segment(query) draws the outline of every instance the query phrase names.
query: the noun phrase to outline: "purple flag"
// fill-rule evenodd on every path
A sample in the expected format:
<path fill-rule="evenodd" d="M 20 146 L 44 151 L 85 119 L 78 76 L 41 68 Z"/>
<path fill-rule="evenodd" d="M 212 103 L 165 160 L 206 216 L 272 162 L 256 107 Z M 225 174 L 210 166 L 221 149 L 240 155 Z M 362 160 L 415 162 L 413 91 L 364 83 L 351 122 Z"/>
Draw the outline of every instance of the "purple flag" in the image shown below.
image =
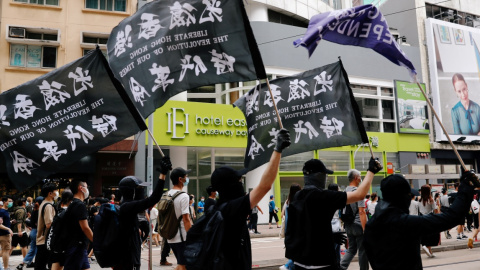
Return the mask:
<path fill-rule="evenodd" d="M 316 15 L 311 18 L 307 31 L 303 38 L 293 41 L 296 48 L 300 45 L 307 48 L 310 56 L 316 48 L 318 43 L 323 39 L 336 43 L 371 48 L 397 65 L 406 67 L 410 72 L 413 77 L 416 73 L 415 68 L 405 54 L 401 49 L 390 32 L 386 20 L 379 10 L 375 6 L 369 5 L 364 5 L 348 9 L 337 10 Z"/>

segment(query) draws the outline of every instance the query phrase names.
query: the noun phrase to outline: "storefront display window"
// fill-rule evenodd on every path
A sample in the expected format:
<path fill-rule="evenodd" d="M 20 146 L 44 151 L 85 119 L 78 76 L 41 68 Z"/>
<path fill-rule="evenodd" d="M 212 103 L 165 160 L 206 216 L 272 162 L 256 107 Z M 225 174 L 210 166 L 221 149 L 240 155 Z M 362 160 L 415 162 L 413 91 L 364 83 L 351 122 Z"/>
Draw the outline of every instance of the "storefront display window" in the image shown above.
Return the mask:
<path fill-rule="evenodd" d="M 360 171 L 367 171 L 369 162 L 371 156 L 370 152 L 367 145 L 364 149 L 360 149 L 356 154 L 354 159 L 355 165 L 355 169 L 359 170 Z M 383 156 L 381 152 L 374 152 L 374 156 L 379 159 L 382 164 L 383 161 Z M 384 172 L 385 168 L 385 165 L 384 168 L 379 172 Z"/>
<path fill-rule="evenodd" d="M 319 159 L 324 163 L 327 168 L 334 171 L 334 172 L 341 171 L 348 171 L 350 168 L 350 155 L 349 157 L 350 152 L 348 152 L 342 151 L 344 152 L 336 151 L 319 151 Z"/>
<path fill-rule="evenodd" d="M 285 157 L 282 157 L 280 164 L 280 171 L 302 171 L 304 163 L 314 157 L 313 151 L 308 151 L 310 152 L 306 152 L 289 156 Z"/>

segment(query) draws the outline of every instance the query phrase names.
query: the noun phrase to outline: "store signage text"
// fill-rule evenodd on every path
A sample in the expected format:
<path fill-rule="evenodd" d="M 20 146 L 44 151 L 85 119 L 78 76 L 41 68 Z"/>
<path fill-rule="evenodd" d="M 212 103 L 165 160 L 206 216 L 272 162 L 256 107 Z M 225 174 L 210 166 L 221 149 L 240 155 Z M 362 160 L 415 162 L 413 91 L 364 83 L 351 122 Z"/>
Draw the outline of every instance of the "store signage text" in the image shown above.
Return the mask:
<path fill-rule="evenodd" d="M 238 136 L 245 137 L 249 134 L 246 129 L 246 123 L 245 119 L 227 118 L 223 116 L 218 117 L 211 115 L 210 116 L 195 114 L 195 120 L 194 124 L 195 134 L 202 136 L 222 136 L 229 137 Z M 171 139 L 184 139 L 186 134 L 190 134 L 189 121 L 190 114 L 185 112 L 185 108 L 172 108 L 172 112 L 167 112 L 167 122 L 168 124 L 166 133 L 171 135 Z"/>

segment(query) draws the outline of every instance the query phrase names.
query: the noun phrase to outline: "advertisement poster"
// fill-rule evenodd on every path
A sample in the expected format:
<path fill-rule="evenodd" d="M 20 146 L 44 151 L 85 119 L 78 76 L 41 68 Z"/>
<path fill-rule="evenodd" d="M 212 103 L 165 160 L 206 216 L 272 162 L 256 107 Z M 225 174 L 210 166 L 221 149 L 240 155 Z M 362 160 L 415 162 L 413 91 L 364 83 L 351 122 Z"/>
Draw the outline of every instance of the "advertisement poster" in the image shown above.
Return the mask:
<path fill-rule="evenodd" d="M 480 29 L 455 24 L 429 18 L 426 22 L 426 29 L 430 77 L 430 86 L 433 104 L 438 115 L 447 132 L 453 141 L 460 140 L 469 142 L 480 139 L 480 43 Z M 435 122 L 435 141 L 446 141 L 447 139 L 436 119 Z"/>
<path fill-rule="evenodd" d="M 42 47 L 40 46 L 35 46 L 29 45 L 27 49 L 27 67 L 41 67 L 41 61 Z"/>
<path fill-rule="evenodd" d="M 403 81 L 395 80 L 395 86 L 398 127 L 399 133 L 410 133 L 429 134 L 429 129 L 427 105 L 425 98 L 417 84 Z M 421 84 L 422 88 L 425 89 L 425 84 Z"/>
<path fill-rule="evenodd" d="M 17 66 L 24 67 L 25 65 L 25 49 L 26 45 L 18 45 L 12 44 L 10 47 L 10 66 Z"/>

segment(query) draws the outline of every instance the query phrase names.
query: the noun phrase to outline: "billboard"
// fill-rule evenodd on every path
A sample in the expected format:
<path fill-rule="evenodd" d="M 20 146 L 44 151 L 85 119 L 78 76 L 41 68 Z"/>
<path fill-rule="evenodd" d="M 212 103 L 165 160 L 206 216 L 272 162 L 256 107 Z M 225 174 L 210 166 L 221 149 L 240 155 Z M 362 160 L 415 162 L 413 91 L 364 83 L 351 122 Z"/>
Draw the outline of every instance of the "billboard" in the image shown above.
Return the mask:
<path fill-rule="evenodd" d="M 424 96 L 418 87 L 417 84 L 404 81 L 395 80 L 395 86 L 397 115 L 398 133 L 408 133 L 429 134 L 429 127 L 427 111 L 427 103 Z M 425 89 L 425 84 L 421 84 L 423 89 Z"/>
<path fill-rule="evenodd" d="M 430 18 L 425 21 L 429 64 L 431 92 L 434 107 L 451 139 L 455 141 L 463 137 L 465 142 L 469 142 L 480 139 L 480 43 L 480 29 L 459 25 Z M 435 118 L 435 141 L 446 141 L 447 139 L 437 120 Z"/>

